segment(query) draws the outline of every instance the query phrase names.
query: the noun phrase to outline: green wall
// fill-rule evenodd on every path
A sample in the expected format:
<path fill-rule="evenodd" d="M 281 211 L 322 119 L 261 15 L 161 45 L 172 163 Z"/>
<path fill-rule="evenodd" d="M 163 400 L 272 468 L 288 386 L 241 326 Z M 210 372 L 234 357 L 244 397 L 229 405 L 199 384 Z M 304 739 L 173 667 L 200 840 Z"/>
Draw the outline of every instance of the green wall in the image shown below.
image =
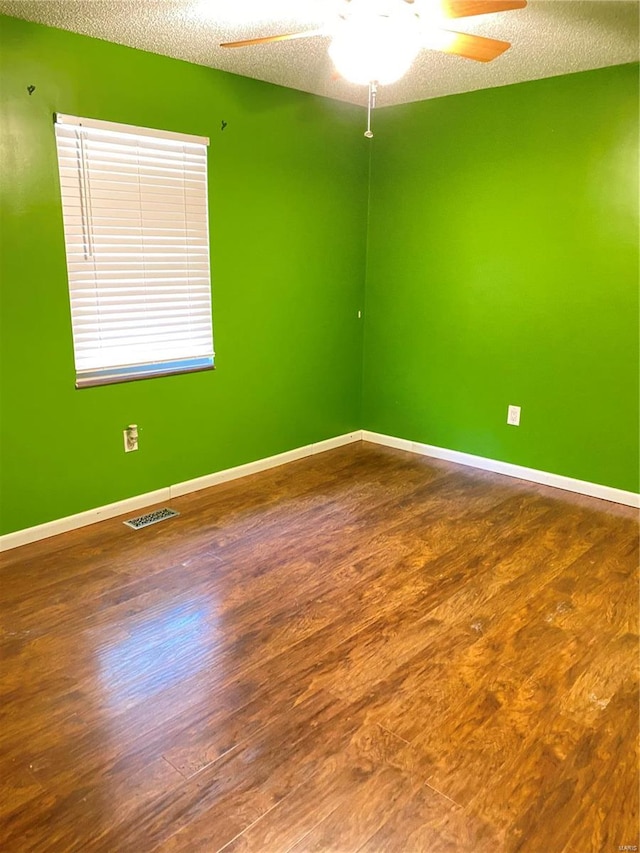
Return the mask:
<path fill-rule="evenodd" d="M 373 146 L 362 138 L 362 109 L 112 44 L 0 16 L 1 150 L 0 340 L 0 532 L 11 532 L 362 427 L 629 490 L 638 490 L 638 115 L 637 66 L 622 66 L 376 111 Z M 210 215 L 216 371 L 76 391 L 52 115 L 56 111 L 210 136 Z M 123 454 L 122 429 L 133 421 L 141 427 L 139 453 Z M 522 426 L 506 426 L 507 404 L 522 405 Z M 365 296 L 366 269 L 365 323 L 356 319 Z"/>
<path fill-rule="evenodd" d="M 363 428 L 633 491 L 638 489 L 638 68 L 631 64 L 385 109 L 375 115 L 366 293 L 363 399 Z M 506 426 L 507 404 L 522 406 L 521 427 Z"/>
<path fill-rule="evenodd" d="M 364 285 L 368 157 L 361 110 L 298 92 L 2 16 L 0 61 L 2 146 L 1 285 L 1 532 L 10 532 L 350 431 L 360 426 L 362 322 L 357 320 Z M 55 111 L 209 136 L 210 219 L 216 371 L 75 391 L 65 258 L 52 115 Z M 131 421 L 140 425 L 141 449 L 132 455 L 123 453 L 122 430 Z"/>

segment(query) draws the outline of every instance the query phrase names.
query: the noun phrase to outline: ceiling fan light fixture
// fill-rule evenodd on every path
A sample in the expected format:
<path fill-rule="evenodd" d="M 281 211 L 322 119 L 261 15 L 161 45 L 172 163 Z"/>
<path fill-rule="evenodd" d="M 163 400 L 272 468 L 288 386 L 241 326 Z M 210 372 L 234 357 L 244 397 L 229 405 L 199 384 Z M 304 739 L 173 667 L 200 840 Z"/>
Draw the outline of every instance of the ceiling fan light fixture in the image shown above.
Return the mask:
<path fill-rule="evenodd" d="M 371 80 L 382 84 L 390 84 L 400 79 L 409 69 L 421 47 L 420 34 L 417 18 L 407 3 L 388 4 L 374 8 L 370 5 L 358 5 L 352 0 L 353 11 L 339 20 L 329 50 L 329 54 L 337 70 L 345 79 L 356 84 L 367 85 Z"/>

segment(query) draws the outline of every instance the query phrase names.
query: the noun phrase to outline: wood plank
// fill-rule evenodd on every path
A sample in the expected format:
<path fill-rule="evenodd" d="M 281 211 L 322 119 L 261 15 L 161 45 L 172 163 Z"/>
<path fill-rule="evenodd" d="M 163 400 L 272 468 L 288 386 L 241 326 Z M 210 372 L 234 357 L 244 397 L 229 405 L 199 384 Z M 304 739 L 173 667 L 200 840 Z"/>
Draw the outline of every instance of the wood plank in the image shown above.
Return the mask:
<path fill-rule="evenodd" d="M 348 733 L 339 751 L 318 754 L 305 761 L 305 776 L 302 782 L 226 845 L 224 850 L 246 850 L 285 849 L 303 839 L 306 844 L 307 834 L 325 817 L 329 817 L 334 810 L 342 810 L 346 799 L 349 803 L 356 792 L 365 799 L 370 799 L 372 789 L 379 788 L 383 776 L 390 777 L 392 790 L 400 790 L 405 783 L 398 772 L 389 766 L 388 762 L 403 746 L 403 742 L 377 725 L 364 722 L 354 728 L 352 719 L 340 715 L 330 728 L 335 729 L 345 725 Z M 215 815 L 208 811 L 169 839 L 164 848 L 170 850 L 216 849 L 216 843 L 220 836 Z"/>
<path fill-rule="evenodd" d="M 3 554 L 0 581 L 0 779 L 0 846 L 4 851 L 225 850 L 229 853 L 296 849 L 442 851 L 593 851 L 637 843 L 638 515 L 628 508 L 385 448 L 359 443 L 177 499 L 178 519 L 135 533 L 114 519 Z"/>

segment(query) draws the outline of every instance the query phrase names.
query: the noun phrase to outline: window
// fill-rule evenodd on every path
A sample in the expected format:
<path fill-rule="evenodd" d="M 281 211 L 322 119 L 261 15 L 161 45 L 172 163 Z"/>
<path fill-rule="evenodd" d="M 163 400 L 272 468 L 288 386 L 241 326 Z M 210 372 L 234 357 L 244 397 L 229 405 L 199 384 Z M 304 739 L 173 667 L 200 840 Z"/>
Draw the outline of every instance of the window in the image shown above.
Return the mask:
<path fill-rule="evenodd" d="M 214 367 L 207 203 L 207 139 L 179 134 L 57 114 L 55 123 L 66 248 L 77 388 L 161 375 L 207 369 Z"/>

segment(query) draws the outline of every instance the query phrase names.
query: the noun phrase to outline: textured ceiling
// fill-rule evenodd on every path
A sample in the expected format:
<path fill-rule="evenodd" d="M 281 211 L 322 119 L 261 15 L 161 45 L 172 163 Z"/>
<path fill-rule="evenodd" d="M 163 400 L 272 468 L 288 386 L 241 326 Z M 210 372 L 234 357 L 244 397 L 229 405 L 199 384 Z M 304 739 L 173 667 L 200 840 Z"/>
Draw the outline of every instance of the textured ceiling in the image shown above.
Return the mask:
<path fill-rule="evenodd" d="M 337 0 L 43 0 L 0 0 L 0 12 L 37 22 L 280 85 L 359 104 L 366 103 L 366 89 L 337 78 L 327 54 L 328 36 L 229 50 L 220 49 L 220 42 L 323 27 L 337 17 Z M 378 106 L 390 105 L 635 61 L 638 57 L 638 0 L 531 0 L 526 9 L 454 21 L 450 28 L 512 42 L 511 49 L 491 63 L 480 63 L 426 49 L 421 52 L 409 72 L 400 82 L 379 89 Z M 417 0 L 422 5 L 432 0 Z"/>

